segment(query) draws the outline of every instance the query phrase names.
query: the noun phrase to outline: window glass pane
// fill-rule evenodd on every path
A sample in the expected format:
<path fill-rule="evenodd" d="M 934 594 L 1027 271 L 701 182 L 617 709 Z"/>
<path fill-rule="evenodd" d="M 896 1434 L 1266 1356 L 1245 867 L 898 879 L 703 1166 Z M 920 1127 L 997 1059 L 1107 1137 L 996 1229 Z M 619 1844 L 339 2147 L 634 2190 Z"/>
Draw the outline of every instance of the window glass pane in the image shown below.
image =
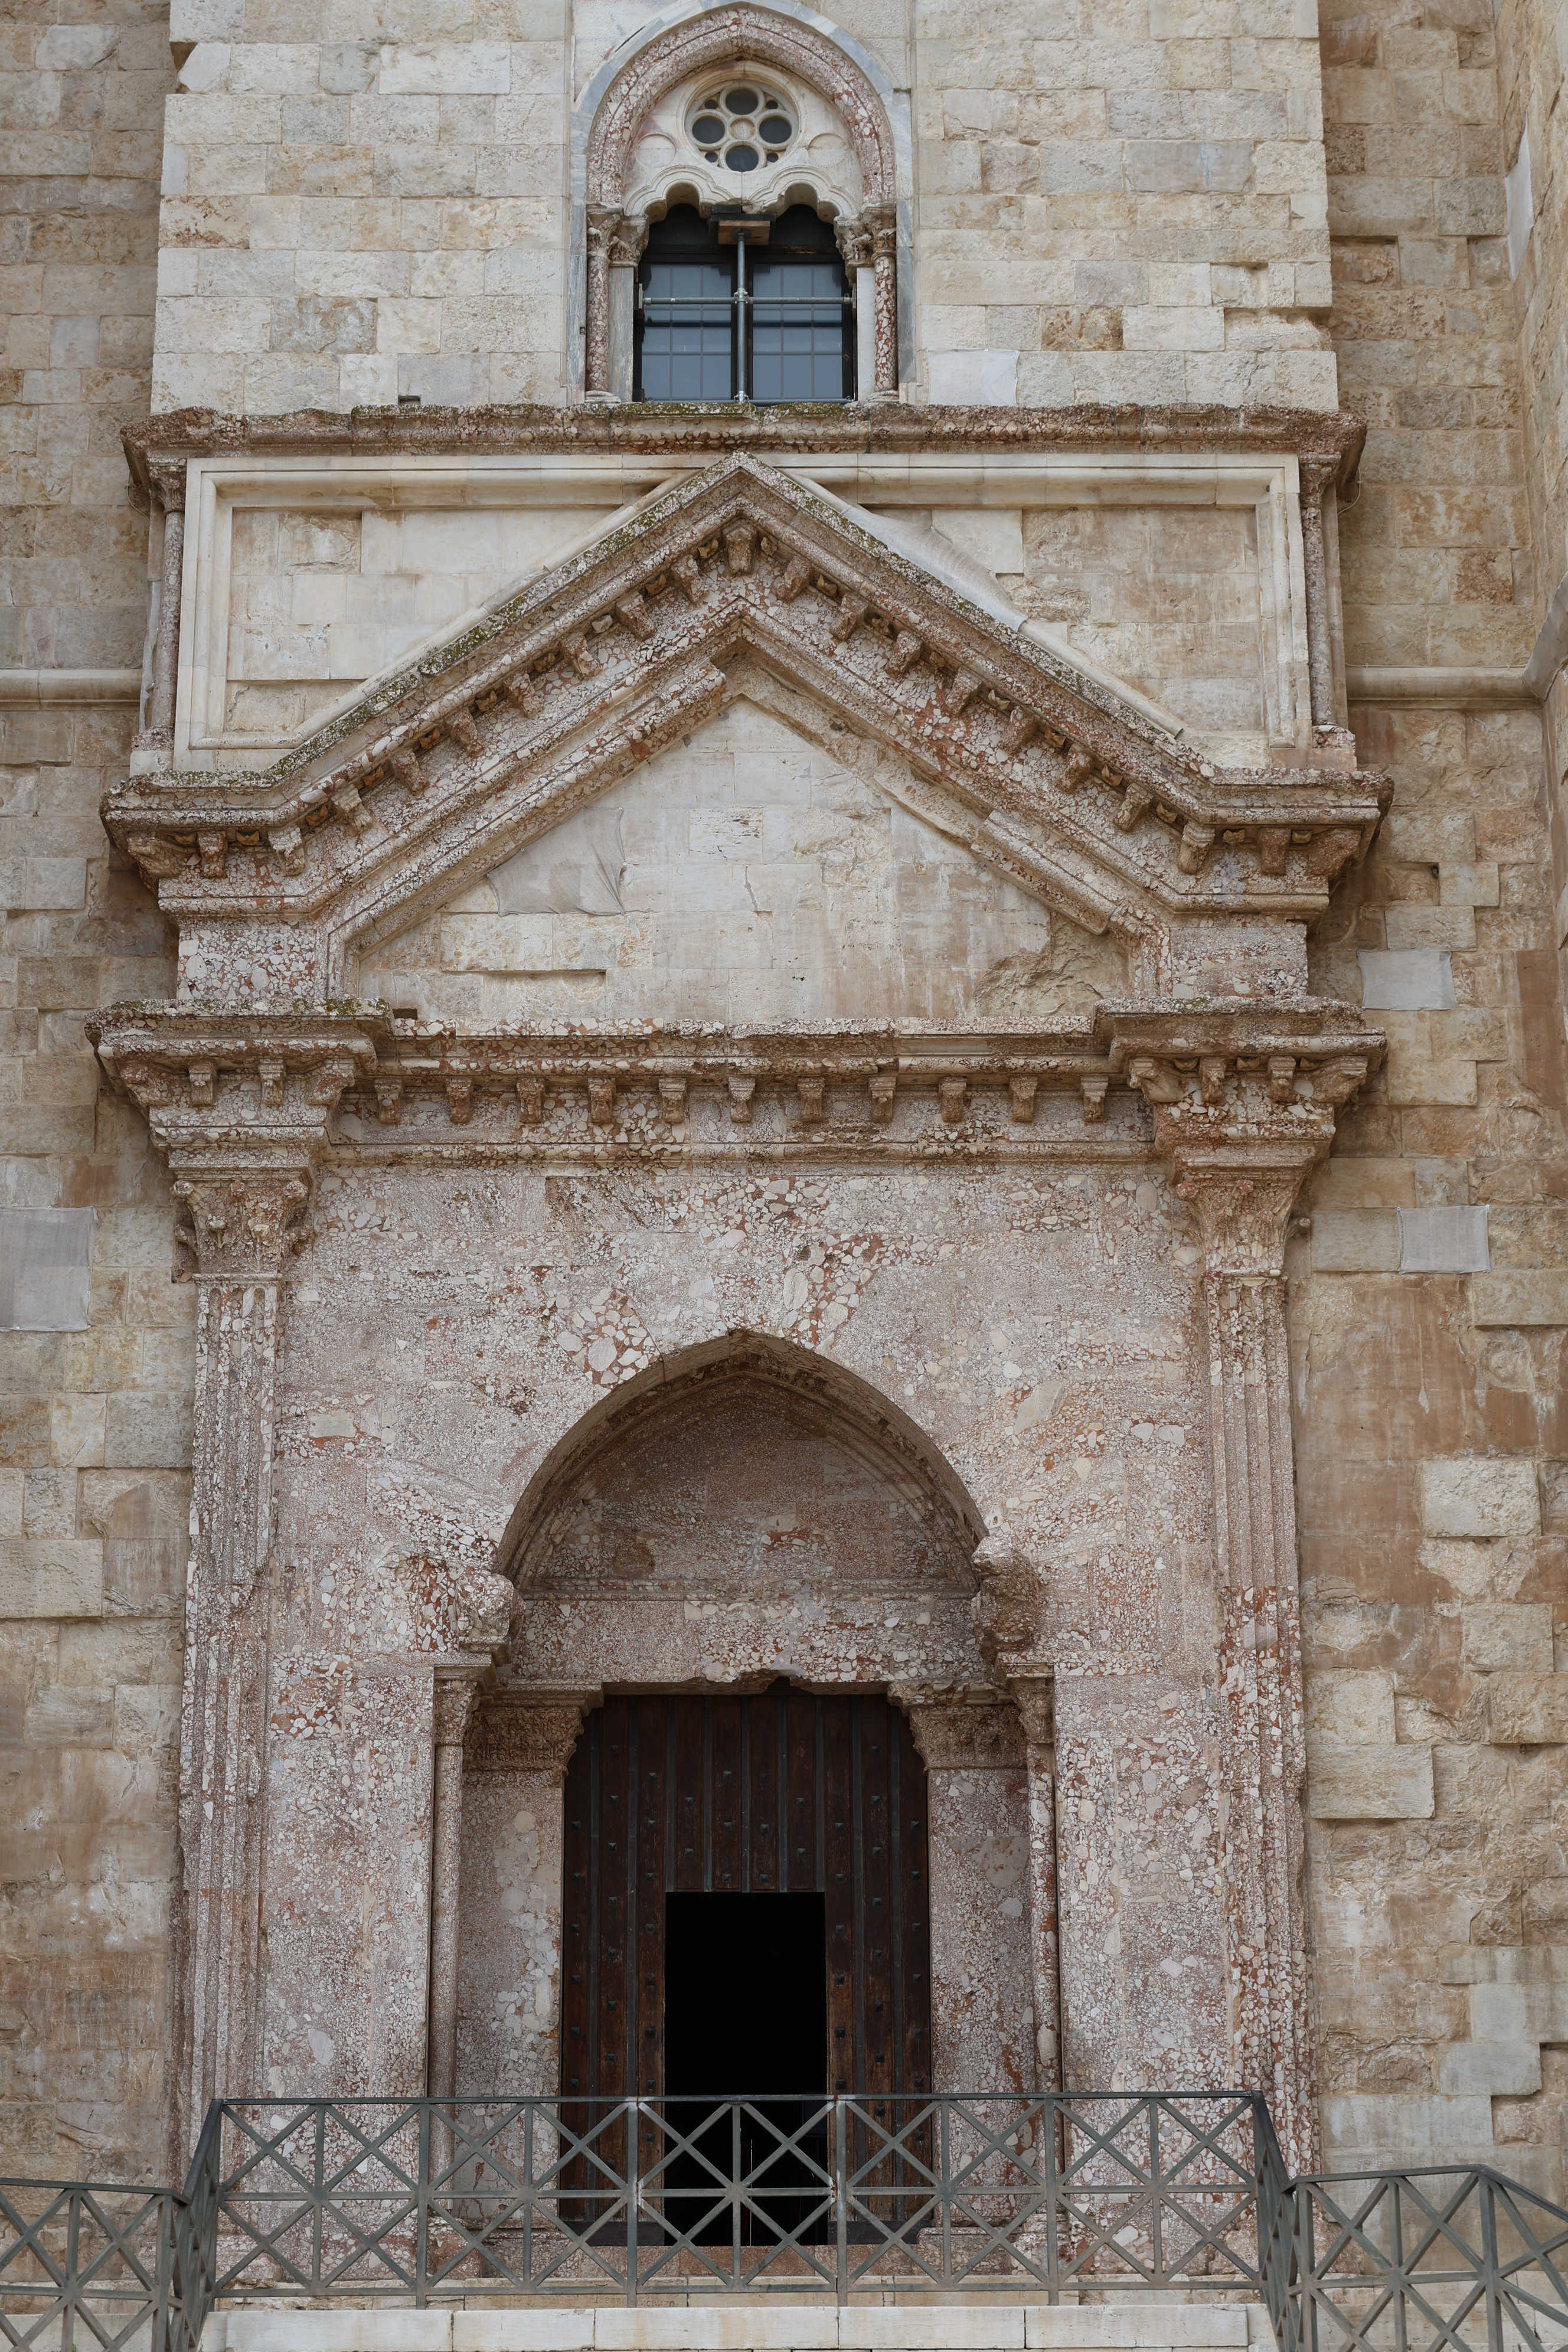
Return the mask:
<path fill-rule="evenodd" d="M 646 401 L 728 401 L 733 395 L 733 257 L 731 250 L 719 247 L 710 226 L 690 207 L 674 207 L 665 220 L 652 226 L 640 269 L 639 396 Z"/>
<path fill-rule="evenodd" d="M 757 402 L 842 401 L 851 391 L 852 346 L 847 278 L 837 251 L 832 226 L 805 205 L 788 209 L 773 225 L 768 246 L 755 252 L 752 267 L 752 391 Z"/>

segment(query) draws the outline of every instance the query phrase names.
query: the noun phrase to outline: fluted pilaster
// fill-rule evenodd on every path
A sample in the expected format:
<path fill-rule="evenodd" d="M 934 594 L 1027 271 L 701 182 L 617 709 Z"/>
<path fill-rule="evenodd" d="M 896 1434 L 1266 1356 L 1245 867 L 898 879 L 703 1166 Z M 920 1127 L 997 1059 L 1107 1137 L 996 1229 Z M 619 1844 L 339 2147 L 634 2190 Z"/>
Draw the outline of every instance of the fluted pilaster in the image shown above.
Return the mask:
<path fill-rule="evenodd" d="M 189 1221 L 183 1237 L 195 1259 L 198 1290 L 190 1560 L 187 1574 L 179 1806 L 183 1900 L 176 1938 L 181 2035 L 177 2134 L 187 2157 L 212 2097 L 254 2086 L 258 1977 L 260 1827 L 268 1677 L 268 1617 L 265 1571 L 271 1537 L 274 1399 L 282 1276 L 310 1192 L 302 1170 L 258 1174 L 253 1171 L 177 1184 Z"/>

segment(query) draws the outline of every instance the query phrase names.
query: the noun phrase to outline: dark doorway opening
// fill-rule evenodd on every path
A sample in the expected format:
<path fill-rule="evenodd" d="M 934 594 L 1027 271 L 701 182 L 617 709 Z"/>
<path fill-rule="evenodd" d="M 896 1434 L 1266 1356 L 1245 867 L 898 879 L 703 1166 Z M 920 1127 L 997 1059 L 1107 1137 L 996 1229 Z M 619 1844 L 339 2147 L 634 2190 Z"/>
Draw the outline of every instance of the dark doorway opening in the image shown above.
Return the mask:
<path fill-rule="evenodd" d="M 828 2068 L 826 1913 L 822 1893 L 757 1894 L 668 1893 L 666 1907 L 665 2058 L 666 2113 L 670 2128 L 685 2142 L 667 2166 L 664 2207 L 666 2224 L 703 2242 L 739 2237 L 742 2244 L 775 2243 L 787 2233 L 805 2243 L 823 2243 L 832 2233 L 831 2199 L 827 2185 Z M 735 2177 L 745 2182 L 739 2217 L 718 2184 Z M 717 2101 L 744 2101 L 715 2111 Z"/>

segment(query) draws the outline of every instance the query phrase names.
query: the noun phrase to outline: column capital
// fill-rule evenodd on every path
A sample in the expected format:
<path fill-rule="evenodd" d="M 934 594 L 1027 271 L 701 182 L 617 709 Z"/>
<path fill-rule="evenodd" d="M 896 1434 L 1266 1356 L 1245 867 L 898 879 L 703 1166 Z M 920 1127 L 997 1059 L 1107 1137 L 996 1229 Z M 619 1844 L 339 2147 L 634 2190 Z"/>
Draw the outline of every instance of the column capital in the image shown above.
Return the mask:
<path fill-rule="evenodd" d="M 1027 1749 L 1033 1754 L 1044 1751 L 1055 1752 L 1055 1676 L 1049 1671 L 1010 1675 L 1007 1685 L 1022 1723 Z"/>
<path fill-rule="evenodd" d="M 603 1696 L 598 1690 L 521 1690 L 498 1687 L 485 1693 L 470 1722 L 465 1746 L 465 1771 L 479 1774 L 521 1771 L 544 1772 L 556 1786 L 563 1783 L 586 1714 Z"/>
<path fill-rule="evenodd" d="M 1005 1693 L 990 1687 L 945 1689 L 928 1685 L 893 1685 L 889 1695 L 909 1716 L 915 1743 L 928 1769 L 985 1770 L 1017 1769 L 1025 1762 L 1024 1742 L 1016 1711 Z"/>
<path fill-rule="evenodd" d="M 307 1212 L 312 1191 L 312 1172 L 307 1160 L 291 1165 L 262 1165 L 177 1174 L 174 1189 L 179 1210 L 175 1238 L 199 1279 L 279 1281 L 291 1257 L 310 1238 Z"/>
<path fill-rule="evenodd" d="M 478 1699 L 481 1682 L 490 1666 L 488 1659 L 475 1658 L 454 1662 L 443 1661 L 435 1668 L 433 1705 L 433 1744 L 437 1748 L 461 1748 Z"/>
<path fill-rule="evenodd" d="M 1320 1018 L 1299 1018 L 1257 1003 L 1238 1005 L 1233 1013 L 1174 1013 L 1128 1023 L 1116 1040 L 1115 1057 L 1153 1110 L 1157 1146 L 1174 1171 L 1178 1194 L 1194 1211 L 1211 1276 L 1280 1276 L 1287 1224 L 1302 1181 L 1332 1143 L 1339 1109 L 1358 1091 L 1383 1051 L 1383 1034 L 1346 1021 L 1327 1028 Z"/>

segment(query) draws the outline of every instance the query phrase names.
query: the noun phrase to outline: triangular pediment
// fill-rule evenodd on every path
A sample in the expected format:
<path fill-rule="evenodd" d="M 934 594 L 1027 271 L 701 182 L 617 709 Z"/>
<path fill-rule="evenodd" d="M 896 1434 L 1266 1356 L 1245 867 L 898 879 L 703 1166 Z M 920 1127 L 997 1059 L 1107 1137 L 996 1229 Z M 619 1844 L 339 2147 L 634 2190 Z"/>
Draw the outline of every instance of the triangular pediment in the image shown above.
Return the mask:
<path fill-rule="evenodd" d="M 1098 936 L 1074 923 L 918 812 L 907 762 L 829 720 L 813 700 L 744 660 L 728 668 L 726 700 L 687 740 L 662 749 L 590 803 L 504 857 L 486 874 L 356 960 L 351 992 L 469 1033 L 571 1021 L 719 1024 L 738 1032 L 898 1021 L 973 1029 L 1057 1028 L 1129 992 L 1127 946 L 1110 927 Z"/>
<path fill-rule="evenodd" d="M 268 771 L 247 776 L 139 778 L 105 805 L 110 833 L 160 882 L 162 904 L 181 921 L 263 923 L 297 938 L 302 986 L 337 994 L 428 913 L 487 911 L 458 905 L 513 860 L 700 735 L 732 704 L 742 668 L 813 709 L 813 723 L 883 761 L 882 797 L 987 873 L 993 901 L 1005 880 L 1036 906 L 1160 959 L 1162 940 L 1186 918 L 1238 912 L 1300 922 L 1322 908 L 1333 875 L 1368 842 L 1382 811 L 1376 778 L 1214 770 L 1104 681 L 1089 677 L 859 525 L 840 502 L 750 456 L 736 456 L 679 485 L 366 696 Z"/>

